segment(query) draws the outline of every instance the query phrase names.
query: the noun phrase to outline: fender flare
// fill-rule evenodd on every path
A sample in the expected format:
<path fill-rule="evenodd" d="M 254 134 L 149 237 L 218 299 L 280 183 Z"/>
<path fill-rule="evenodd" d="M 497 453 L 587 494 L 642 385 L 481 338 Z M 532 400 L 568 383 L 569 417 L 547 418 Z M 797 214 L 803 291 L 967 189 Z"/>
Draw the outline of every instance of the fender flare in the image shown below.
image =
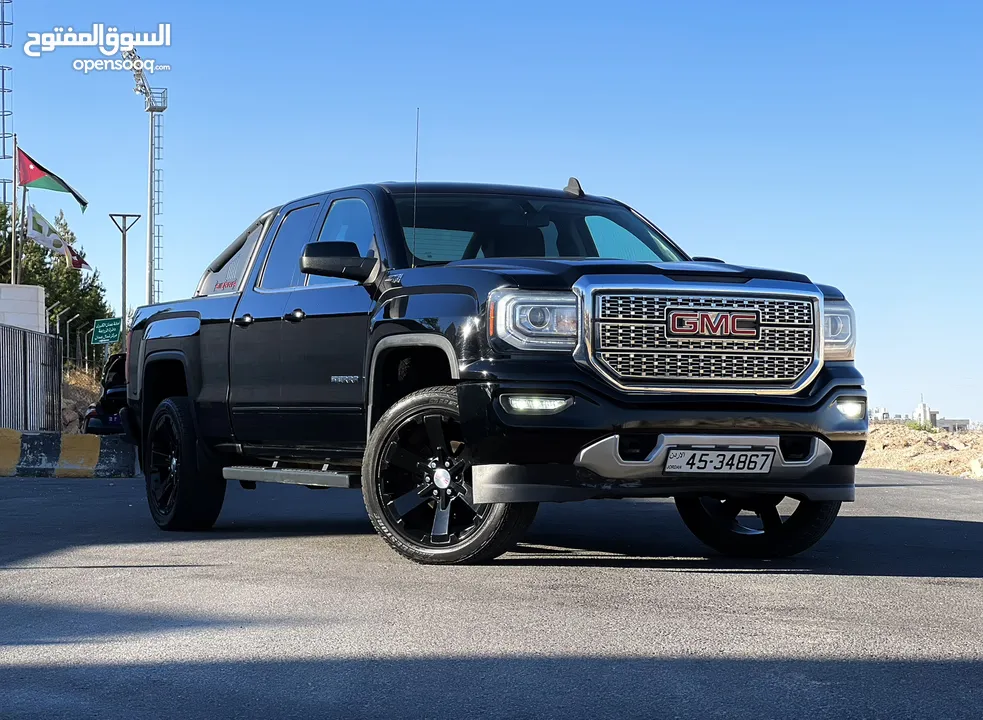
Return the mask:
<path fill-rule="evenodd" d="M 139 380 L 141 392 L 140 396 L 141 418 L 141 432 L 145 431 L 144 421 L 150 418 L 148 414 L 152 414 L 154 409 L 145 407 L 146 399 L 145 384 L 148 368 L 155 363 L 163 361 L 179 361 L 183 367 L 188 391 L 188 397 L 195 399 L 200 383 L 199 378 L 194 374 L 187 354 L 182 350 L 159 350 L 150 353 L 144 357 L 139 367 Z"/>
<path fill-rule="evenodd" d="M 443 335 L 420 333 L 403 333 L 384 337 L 373 347 L 367 380 L 368 384 L 366 395 L 366 439 L 372 431 L 373 399 L 375 376 L 375 372 L 379 357 L 383 353 L 396 347 L 433 347 L 442 350 L 447 357 L 452 379 L 456 380 L 460 379 L 460 372 L 459 361 L 453 344 Z"/>

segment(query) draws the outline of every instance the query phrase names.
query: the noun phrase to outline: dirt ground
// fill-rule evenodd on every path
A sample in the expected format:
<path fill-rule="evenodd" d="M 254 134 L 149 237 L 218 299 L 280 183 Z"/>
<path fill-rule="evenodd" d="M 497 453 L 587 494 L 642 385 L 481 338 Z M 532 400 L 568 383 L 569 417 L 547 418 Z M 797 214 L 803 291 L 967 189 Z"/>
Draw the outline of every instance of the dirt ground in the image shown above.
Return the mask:
<path fill-rule="evenodd" d="M 941 474 L 983 479 L 983 431 L 970 431 L 958 433 L 939 432 L 935 433 L 912 429 L 902 425 L 874 423 L 870 428 L 870 434 L 865 453 L 860 463 L 860 467 L 890 469 Z"/>
<path fill-rule="evenodd" d="M 101 394 L 102 389 L 98 381 L 90 375 L 78 370 L 68 370 L 63 377 L 62 394 L 62 433 L 74 434 L 79 432 L 80 420 L 84 415 L 89 405 L 94 404 Z"/>

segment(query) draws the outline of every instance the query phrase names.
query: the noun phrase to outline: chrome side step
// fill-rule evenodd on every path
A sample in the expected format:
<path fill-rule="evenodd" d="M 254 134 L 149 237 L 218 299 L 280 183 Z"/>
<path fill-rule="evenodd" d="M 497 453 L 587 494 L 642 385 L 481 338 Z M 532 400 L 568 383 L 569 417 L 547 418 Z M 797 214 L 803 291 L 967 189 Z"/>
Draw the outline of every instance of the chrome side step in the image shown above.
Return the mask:
<path fill-rule="evenodd" d="M 249 482 L 268 482 L 315 487 L 338 488 L 350 489 L 360 487 L 359 476 L 324 471 L 297 469 L 266 468 L 250 466 L 232 466 L 223 469 L 223 477 L 228 480 L 233 480 Z"/>

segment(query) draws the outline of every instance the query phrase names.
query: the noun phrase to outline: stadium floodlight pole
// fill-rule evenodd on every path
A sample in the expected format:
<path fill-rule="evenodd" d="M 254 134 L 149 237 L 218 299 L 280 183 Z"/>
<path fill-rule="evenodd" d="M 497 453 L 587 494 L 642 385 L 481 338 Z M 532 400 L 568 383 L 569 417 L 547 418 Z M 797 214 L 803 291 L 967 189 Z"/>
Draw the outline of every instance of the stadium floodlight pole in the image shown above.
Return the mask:
<path fill-rule="evenodd" d="M 122 318 L 121 327 L 121 332 L 124 336 L 126 332 L 127 312 L 127 232 L 142 217 L 138 214 L 110 213 L 109 215 L 118 229 L 120 230 L 122 238 L 122 279 L 121 302 L 121 314 Z M 133 222 L 128 222 L 131 217 Z"/>
<path fill-rule="evenodd" d="M 65 357 L 66 359 L 70 359 L 70 326 L 71 322 L 72 322 L 80 317 L 80 313 L 76 313 L 75 315 L 66 322 L 66 333 L 65 340 L 66 338 Z"/>
<path fill-rule="evenodd" d="M 158 173 L 156 162 L 160 154 L 158 117 L 167 107 L 167 89 L 152 89 L 142 68 L 142 60 L 133 48 L 122 52 L 123 59 L 133 62 L 133 75 L 135 82 L 134 92 L 143 95 L 145 99 L 145 111 L 149 113 L 150 139 L 149 147 L 148 176 L 147 244 L 146 297 L 146 304 L 153 304 L 155 299 L 155 263 L 156 259 L 155 236 L 157 230 L 156 213 L 159 200 L 157 195 Z"/>

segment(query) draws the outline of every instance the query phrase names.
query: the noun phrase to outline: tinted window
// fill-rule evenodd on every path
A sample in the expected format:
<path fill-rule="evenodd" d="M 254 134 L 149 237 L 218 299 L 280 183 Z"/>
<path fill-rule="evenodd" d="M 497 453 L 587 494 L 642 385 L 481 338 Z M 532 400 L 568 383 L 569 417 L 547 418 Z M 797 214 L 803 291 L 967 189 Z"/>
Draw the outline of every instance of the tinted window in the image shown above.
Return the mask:
<path fill-rule="evenodd" d="M 412 254 L 422 260 L 436 262 L 446 262 L 462 259 L 468 246 L 475 233 L 467 230 L 452 230 L 418 227 L 403 227 L 404 236 Z"/>
<path fill-rule="evenodd" d="M 597 251 L 597 256 L 604 258 L 616 258 L 637 261 L 653 261 L 658 262 L 663 259 L 654 249 L 638 241 L 637 237 L 627 229 L 607 218 L 602 216 L 591 216 L 584 218 Z"/>
<path fill-rule="evenodd" d="M 373 246 L 374 232 L 371 214 L 368 207 L 362 200 L 355 198 L 347 198 L 334 201 L 331 205 L 318 237 L 318 241 L 344 241 L 356 244 L 361 257 L 371 257 L 376 253 Z M 352 282 L 342 279 L 311 275 L 308 281 L 309 285 L 337 284 L 342 283 L 348 284 Z"/>
<path fill-rule="evenodd" d="M 412 264 L 431 264 L 482 257 L 534 257 L 607 258 L 629 260 L 677 261 L 683 258 L 667 239 L 630 209 L 615 203 L 573 198 L 474 193 L 428 194 L 418 195 L 415 205 L 413 195 L 393 195 L 403 232 L 408 256 Z"/>
<path fill-rule="evenodd" d="M 303 275 L 300 271 L 300 258 L 304 246 L 310 239 L 312 226 L 318 211 L 319 205 L 313 204 L 292 210 L 285 216 L 277 231 L 264 272 L 261 285 L 265 289 L 273 289 L 295 287 L 303 284 Z"/>
<path fill-rule="evenodd" d="M 211 295 L 226 292 L 237 292 L 253 250 L 262 233 L 264 222 L 257 222 L 248 232 L 245 241 L 237 251 L 216 271 L 207 273 L 200 287 L 199 294 L 204 295 Z"/>
<path fill-rule="evenodd" d="M 117 387 L 125 384 L 125 370 L 126 354 L 118 354 L 111 357 L 106 366 L 104 374 L 103 383 L 104 387 Z"/>

